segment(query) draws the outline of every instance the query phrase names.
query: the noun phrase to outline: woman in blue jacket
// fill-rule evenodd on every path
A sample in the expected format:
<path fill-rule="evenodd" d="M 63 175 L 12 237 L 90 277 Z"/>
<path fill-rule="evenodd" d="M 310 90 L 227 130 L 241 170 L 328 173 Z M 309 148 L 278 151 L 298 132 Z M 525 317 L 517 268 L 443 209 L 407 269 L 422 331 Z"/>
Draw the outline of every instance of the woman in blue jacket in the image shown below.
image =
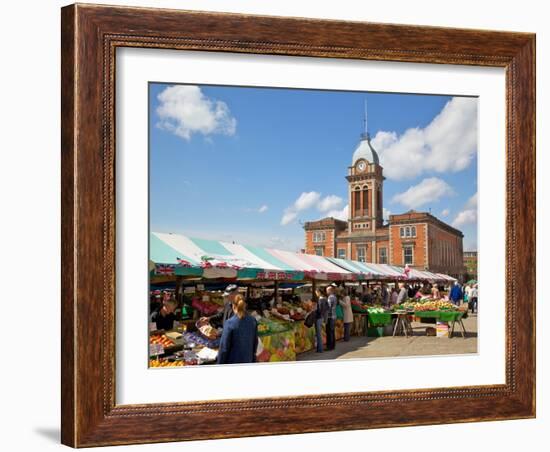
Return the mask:
<path fill-rule="evenodd" d="M 246 312 L 246 303 L 242 295 L 237 295 L 232 301 L 232 308 L 235 315 L 231 317 L 224 322 L 222 335 L 220 343 L 217 361 L 218 364 L 252 363 L 256 361 L 256 349 L 258 344 L 257 325 L 257 320 Z"/>

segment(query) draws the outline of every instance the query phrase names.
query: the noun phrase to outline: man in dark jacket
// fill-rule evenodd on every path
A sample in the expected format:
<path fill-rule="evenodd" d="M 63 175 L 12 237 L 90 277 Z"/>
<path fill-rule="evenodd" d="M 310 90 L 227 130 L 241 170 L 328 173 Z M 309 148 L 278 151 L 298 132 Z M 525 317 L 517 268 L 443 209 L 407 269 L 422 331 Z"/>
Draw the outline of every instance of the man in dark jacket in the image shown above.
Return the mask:
<path fill-rule="evenodd" d="M 208 320 L 210 324 L 216 327 L 223 327 L 226 321 L 234 315 L 232 304 L 234 299 L 238 293 L 238 286 L 234 284 L 231 284 L 227 286 L 223 295 L 224 297 L 224 305 L 223 310 L 219 312 L 208 318 L 201 318 L 201 320 Z"/>
<path fill-rule="evenodd" d="M 326 325 L 326 340 L 327 350 L 334 350 L 336 342 L 335 335 L 336 309 L 338 302 L 335 292 L 336 292 L 335 286 L 331 285 L 327 287 L 328 300 L 327 298 L 328 309 Z"/>

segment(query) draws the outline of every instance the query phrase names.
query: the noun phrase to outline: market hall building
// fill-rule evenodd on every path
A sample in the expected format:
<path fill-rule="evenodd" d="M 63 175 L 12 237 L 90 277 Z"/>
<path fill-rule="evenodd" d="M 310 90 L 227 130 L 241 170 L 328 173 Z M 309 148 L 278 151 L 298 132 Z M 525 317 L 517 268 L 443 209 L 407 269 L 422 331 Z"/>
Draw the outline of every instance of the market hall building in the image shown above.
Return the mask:
<path fill-rule="evenodd" d="M 461 279 L 464 273 L 463 252 L 463 233 L 427 212 L 410 211 L 402 214 L 390 215 L 388 223 L 383 221 L 383 188 L 384 178 L 378 155 L 372 146 L 369 133 L 361 134 L 361 139 L 353 155 L 352 164 L 348 169 L 347 179 L 348 185 L 349 219 L 344 221 L 330 217 L 305 223 L 305 253 L 373 263 L 377 263 L 411 267 L 449 275 Z"/>

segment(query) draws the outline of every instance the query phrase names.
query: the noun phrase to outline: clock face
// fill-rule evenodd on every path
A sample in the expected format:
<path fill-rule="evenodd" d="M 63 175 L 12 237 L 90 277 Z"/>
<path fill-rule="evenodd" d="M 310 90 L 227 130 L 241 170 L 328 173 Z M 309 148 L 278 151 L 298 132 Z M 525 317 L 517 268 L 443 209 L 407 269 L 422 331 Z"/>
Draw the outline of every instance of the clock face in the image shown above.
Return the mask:
<path fill-rule="evenodd" d="M 366 168 L 366 163 L 363 161 L 359 162 L 359 163 L 357 167 L 360 172 L 363 172 Z"/>

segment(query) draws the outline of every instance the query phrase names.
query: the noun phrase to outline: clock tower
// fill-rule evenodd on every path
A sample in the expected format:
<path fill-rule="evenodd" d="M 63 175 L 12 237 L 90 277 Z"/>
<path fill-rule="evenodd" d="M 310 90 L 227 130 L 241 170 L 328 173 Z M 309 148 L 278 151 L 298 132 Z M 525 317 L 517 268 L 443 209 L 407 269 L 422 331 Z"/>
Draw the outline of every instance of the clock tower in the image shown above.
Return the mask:
<path fill-rule="evenodd" d="M 380 165 L 378 155 L 372 146 L 369 133 L 364 133 L 353 155 L 352 164 L 348 169 L 348 174 L 346 178 L 348 182 L 349 212 L 348 227 L 348 233 L 362 232 L 366 235 L 375 234 L 377 228 L 382 227 L 383 221 L 383 169 Z"/>

